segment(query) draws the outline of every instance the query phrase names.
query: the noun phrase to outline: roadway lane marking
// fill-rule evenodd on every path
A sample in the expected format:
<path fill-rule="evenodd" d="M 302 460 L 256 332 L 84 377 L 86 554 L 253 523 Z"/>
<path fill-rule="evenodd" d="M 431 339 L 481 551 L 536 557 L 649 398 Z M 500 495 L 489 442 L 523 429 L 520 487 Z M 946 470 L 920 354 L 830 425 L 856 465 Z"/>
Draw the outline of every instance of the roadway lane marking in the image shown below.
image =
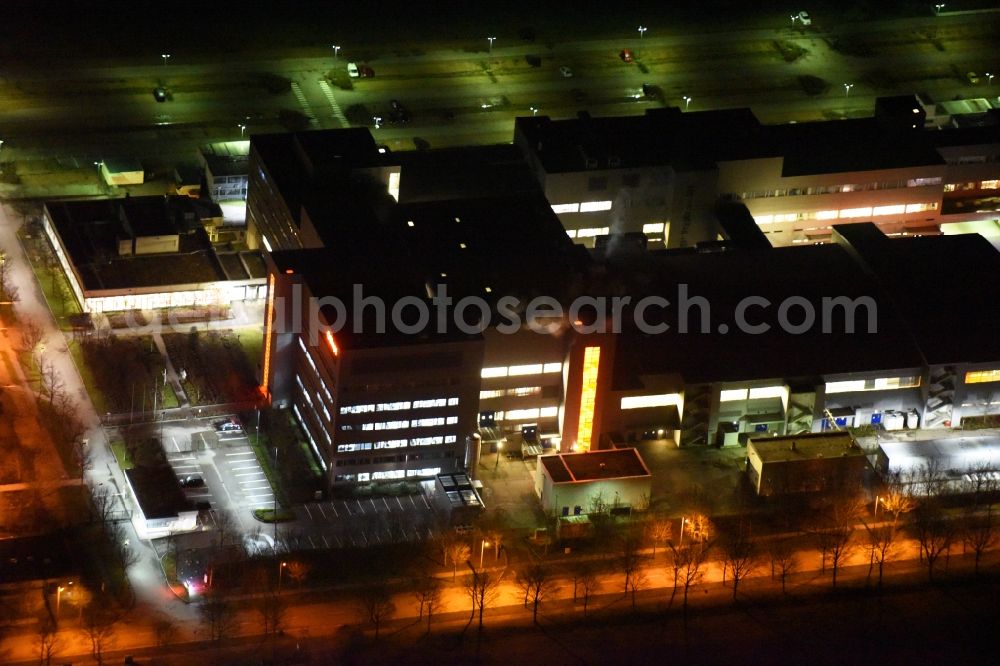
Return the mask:
<path fill-rule="evenodd" d="M 306 113 L 305 114 L 309 119 L 310 124 L 316 124 L 317 121 L 313 112 L 298 82 L 292 80 L 291 87 L 293 93 L 300 105 Z"/>
<path fill-rule="evenodd" d="M 326 80 L 322 79 L 318 81 L 320 88 L 327 100 L 333 112 L 334 117 L 341 122 L 343 127 L 349 127 L 350 125 L 346 117 L 342 111 L 334 96 L 333 92 Z"/>

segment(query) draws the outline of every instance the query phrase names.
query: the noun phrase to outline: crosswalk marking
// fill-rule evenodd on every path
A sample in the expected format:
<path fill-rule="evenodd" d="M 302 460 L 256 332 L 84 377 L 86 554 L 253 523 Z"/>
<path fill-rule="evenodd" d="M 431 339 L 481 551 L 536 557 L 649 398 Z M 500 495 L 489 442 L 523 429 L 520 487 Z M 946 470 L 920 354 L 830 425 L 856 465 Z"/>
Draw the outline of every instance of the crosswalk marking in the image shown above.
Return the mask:
<path fill-rule="evenodd" d="M 319 84 L 320 88 L 324 95 L 326 97 L 333 112 L 334 117 L 342 123 L 343 127 L 349 127 L 348 121 L 341 109 L 334 96 L 332 89 L 326 80 L 320 79 Z"/>
<path fill-rule="evenodd" d="M 315 124 L 316 120 L 315 116 L 298 82 L 293 81 L 291 84 L 293 94 L 305 112 L 306 116 L 309 118 L 310 124 Z"/>

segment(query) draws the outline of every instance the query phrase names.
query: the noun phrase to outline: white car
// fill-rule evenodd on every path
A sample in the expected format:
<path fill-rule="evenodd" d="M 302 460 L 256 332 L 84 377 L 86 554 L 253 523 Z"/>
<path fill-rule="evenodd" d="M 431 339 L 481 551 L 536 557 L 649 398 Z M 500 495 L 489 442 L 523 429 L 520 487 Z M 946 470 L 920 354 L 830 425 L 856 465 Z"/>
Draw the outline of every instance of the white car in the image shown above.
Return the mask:
<path fill-rule="evenodd" d="M 800 11 L 798 15 L 799 20 L 803 26 L 807 26 L 811 25 L 811 18 L 807 11 Z"/>
<path fill-rule="evenodd" d="M 349 62 L 347 65 L 347 71 L 350 78 L 359 78 L 360 74 L 357 64 L 353 62 Z"/>

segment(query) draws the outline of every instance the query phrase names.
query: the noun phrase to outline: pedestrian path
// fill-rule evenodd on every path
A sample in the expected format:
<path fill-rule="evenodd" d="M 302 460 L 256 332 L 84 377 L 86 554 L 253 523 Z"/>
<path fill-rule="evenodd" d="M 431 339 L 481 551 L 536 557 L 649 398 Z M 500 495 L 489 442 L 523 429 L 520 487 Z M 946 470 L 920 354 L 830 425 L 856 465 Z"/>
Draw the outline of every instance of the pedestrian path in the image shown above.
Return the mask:
<path fill-rule="evenodd" d="M 294 80 L 291 84 L 292 92 L 307 117 L 309 118 L 310 124 L 316 124 L 317 120 L 299 83 Z"/>
<path fill-rule="evenodd" d="M 332 89 L 328 82 L 324 79 L 320 79 L 318 83 L 321 90 L 328 101 L 333 112 L 334 117 L 341 123 L 344 128 L 349 127 L 349 123 L 346 117 L 342 111 L 334 96 Z"/>

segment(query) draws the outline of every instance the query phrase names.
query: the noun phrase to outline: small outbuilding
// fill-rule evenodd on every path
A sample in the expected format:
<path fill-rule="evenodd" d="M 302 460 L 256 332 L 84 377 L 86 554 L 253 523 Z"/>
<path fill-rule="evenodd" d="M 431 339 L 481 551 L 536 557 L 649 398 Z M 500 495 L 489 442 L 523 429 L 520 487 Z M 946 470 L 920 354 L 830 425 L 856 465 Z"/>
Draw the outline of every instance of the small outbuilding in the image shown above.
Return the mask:
<path fill-rule="evenodd" d="M 535 478 L 535 489 L 546 514 L 560 516 L 581 515 L 590 513 L 627 512 L 633 509 L 644 509 L 648 507 L 652 482 L 652 476 L 637 450 L 632 447 L 576 453 L 559 453 L 538 457 Z"/>
<path fill-rule="evenodd" d="M 180 532 L 190 531 L 197 528 L 197 509 L 185 496 L 174 471 L 169 465 L 160 465 L 153 467 L 141 466 L 125 470 L 125 476 L 136 506 L 139 510 L 133 513 L 133 522 L 140 537 L 149 538 L 157 538 Z"/>
<path fill-rule="evenodd" d="M 747 473 L 757 495 L 766 496 L 829 491 L 847 487 L 861 487 L 871 470 L 867 455 L 848 431 L 825 432 L 778 437 L 763 437 L 750 440 L 747 447 Z"/>

